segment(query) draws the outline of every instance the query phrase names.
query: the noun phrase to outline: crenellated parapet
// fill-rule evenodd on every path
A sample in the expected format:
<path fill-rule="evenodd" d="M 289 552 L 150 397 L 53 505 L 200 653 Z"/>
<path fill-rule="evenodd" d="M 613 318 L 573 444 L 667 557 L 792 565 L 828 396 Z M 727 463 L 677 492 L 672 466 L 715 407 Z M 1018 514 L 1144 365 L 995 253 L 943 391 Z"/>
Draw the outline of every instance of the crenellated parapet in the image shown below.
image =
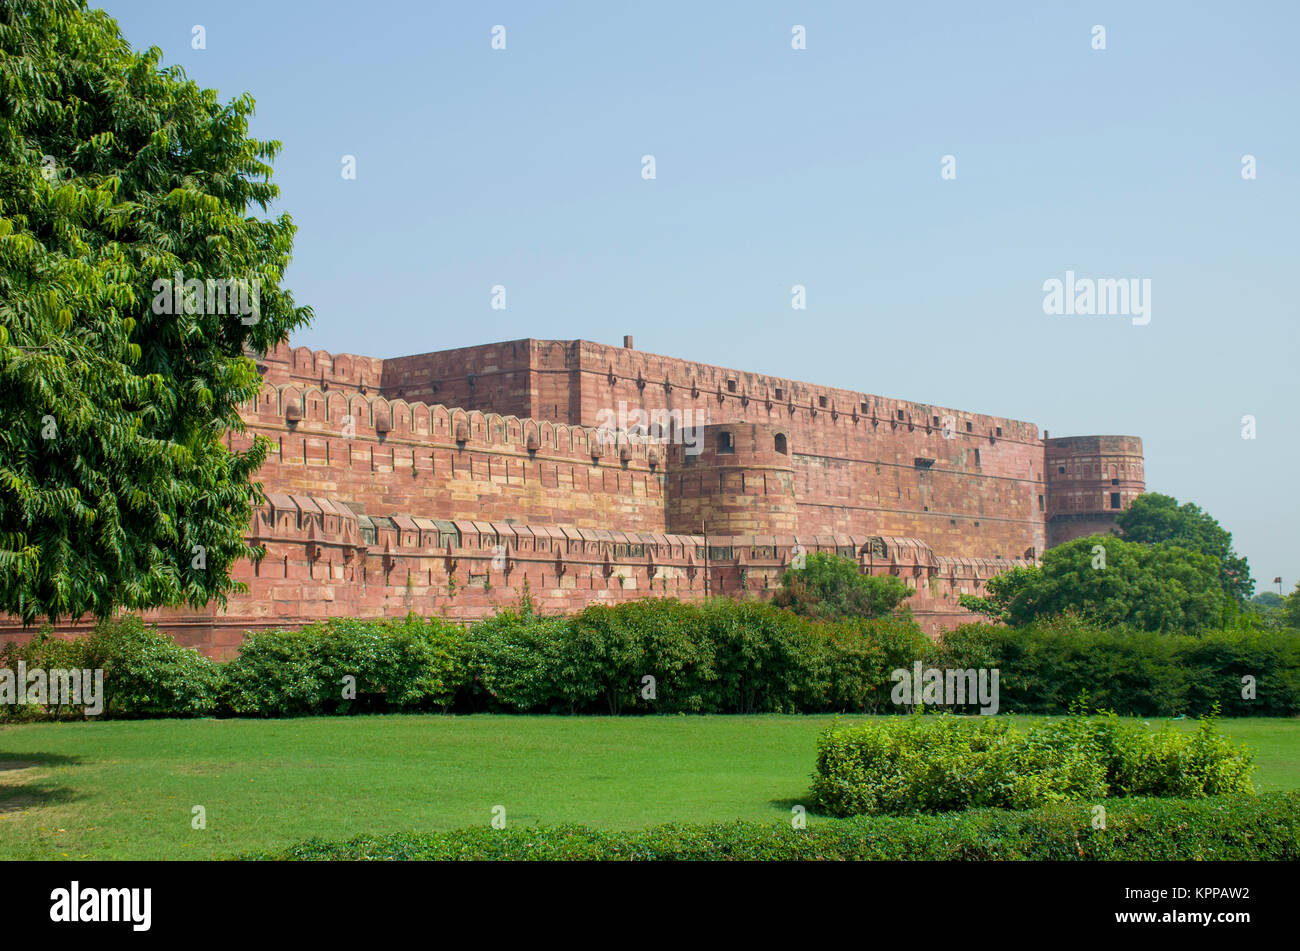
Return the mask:
<path fill-rule="evenodd" d="M 266 435 L 310 435 L 327 438 L 382 442 L 387 445 L 423 445 L 462 449 L 508 448 L 515 452 L 560 454 L 581 462 L 627 463 L 635 460 L 658 466 L 664 461 L 664 441 L 644 437 L 636 439 L 604 427 L 571 425 L 401 398 L 387 397 L 376 391 L 322 389 L 318 384 L 293 381 L 276 383 L 266 380 L 256 400 L 241 406 L 241 414 L 250 430 Z"/>
<path fill-rule="evenodd" d="M 897 576 L 914 591 L 907 603 L 925 630 L 935 632 L 966 616 L 959 595 L 980 592 L 986 580 L 1027 560 L 942 558 L 920 539 L 890 536 L 752 534 L 721 537 L 464 519 L 438 519 L 412 513 L 366 514 L 361 504 L 326 497 L 271 493 L 251 521 L 249 539 L 263 549 L 263 557 L 238 573 L 250 592 L 224 613 L 193 618 L 181 611 L 159 616 L 176 630 L 188 630 L 197 643 L 223 625 L 251 629 L 332 617 L 382 617 L 415 613 L 469 619 L 516 605 L 526 590 L 539 609 L 552 613 L 577 610 L 587 603 L 608 603 L 648 596 L 668 596 L 691 602 L 717 595 L 766 599 L 776 592 L 782 575 L 801 554 L 824 551 L 855 559 L 865 573 Z"/>

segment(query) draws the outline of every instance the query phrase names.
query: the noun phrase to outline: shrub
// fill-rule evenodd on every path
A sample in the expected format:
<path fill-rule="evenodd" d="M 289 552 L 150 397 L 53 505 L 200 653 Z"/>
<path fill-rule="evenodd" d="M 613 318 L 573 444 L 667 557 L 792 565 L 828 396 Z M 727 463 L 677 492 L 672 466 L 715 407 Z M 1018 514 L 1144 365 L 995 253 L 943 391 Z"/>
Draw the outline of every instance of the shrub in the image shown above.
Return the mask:
<path fill-rule="evenodd" d="M 51 636 L 47 629 L 40 632 L 23 645 L 8 644 L 0 654 L 0 667 L 15 669 L 20 659 L 30 668 L 103 670 L 103 707 L 100 717 L 121 718 L 162 716 L 177 717 L 211 715 L 217 708 L 221 671 L 219 665 L 194 650 L 180 646 L 172 638 L 145 624 L 138 616 L 127 616 L 99 621 L 86 636 L 67 640 Z M 0 719 L 22 719 L 81 714 L 81 708 L 64 707 L 45 709 L 30 705 L 24 710 L 0 705 Z"/>
<path fill-rule="evenodd" d="M 999 713 L 1059 714 L 1086 693 L 1095 706 L 1139 716 L 1205 715 L 1217 704 L 1227 715 L 1300 715 L 1300 638 L 1293 632 L 1250 630 L 1213 631 L 1198 637 L 1107 627 L 1068 613 L 1018 628 L 987 624 L 965 624 L 933 642 L 907 617 L 813 621 L 768 603 L 717 598 L 699 605 L 653 598 L 593 606 L 572 617 L 543 617 L 524 607 L 475 622 L 467 629 L 439 619 L 334 619 L 295 630 L 250 633 L 235 661 L 218 666 L 131 618 L 101 624 L 87 637 L 66 641 L 41 632 L 21 647 L 9 645 L 0 656 L 32 666 L 86 668 L 113 662 L 116 672 L 106 687 L 116 716 L 233 714 L 255 716 L 348 713 L 370 710 L 445 710 L 526 713 L 872 713 L 893 711 L 891 673 L 919 661 L 931 668 L 999 670 Z M 6 708 L 0 718 L 59 715 L 59 711 Z M 356 699 L 343 699 L 342 677 L 356 677 Z M 654 697 L 642 695 L 645 676 L 655 677 Z"/>
<path fill-rule="evenodd" d="M 593 605 L 569 620 L 563 674 L 590 685 L 588 690 L 600 698 L 598 709 L 615 715 L 626 710 L 665 712 L 706 712 L 711 688 L 716 680 L 716 645 L 709 639 L 700 607 L 669 599 L 644 599 L 611 606 Z M 645 695 L 646 676 L 654 677 L 653 697 Z"/>
<path fill-rule="evenodd" d="M 313 624 L 296 631 L 277 630 L 250 634 L 241 647 L 239 656 L 225 667 L 223 698 L 226 708 L 238 715 L 269 716 L 320 713 L 347 713 L 359 710 L 400 710 L 447 709 L 455 695 L 465 668 L 464 637 L 457 625 L 434 619 L 424 620 L 413 616 L 401 621 L 340 619 Z M 345 698 L 344 677 L 354 677 L 355 699 Z"/>
<path fill-rule="evenodd" d="M 1000 668 L 1000 711 L 1007 713 L 1061 713 L 1082 694 L 1088 693 L 1094 705 L 1128 715 L 1151 716 L 1205 715 L 1217 704 L 1228 715 L 1289 716 L 1300 714 L 1300 638 L 1291 632 L 1241 630 L 1213 631 L 1197 636 L 1141 631 L 1123 627 L 1105 627 L 1069 614 L 1017 627 L 970 623 L 945 633 L 927 654 L 928 663 L 945 668 Z M 1254 684 L 1253 696 L 1242 696 L 1247 682 Z"/>
<path fill-rule="evenodd" d="M 473 708 L 510 712 L 575 712 L 597 695 L 589 684 L 561 684 L 567 623 L 565 619 L 541 617 L 528 612 L 505 611 L 472 625 L 467 635 L 466 646 L 469 662 L 466 702 Z"/>
<path fill-rule="evenodd" d="M 1021 731 L 1004 720 L 942 716 L 892 719 L 849 728 L 834 726 L 819 737 L 813 791 L 817 806 L 833 815 L 929 813 L 980 807 L 1023 809 L 1053 802 L 1133 795 L 1196 797 L 1254 792 L 1249 777 L 1252 756 L 1218 734 L 1213 718 L 1204 719 L 1194 735 L 1174 731 L 1167 725 L 1157 733 L 1115 716 L 1071 716 L 1060 722 L 1035 724 Z"/>
<path fill-rule="evenodd" d="M 218 709 L 221 672 L 219 665 L 195 650 L 179 646 L 171 637 L 144 623 L 136 616 L 100 622 L 82 643 L 81 667 L 104 669 L 105 715 L 111 717 L 209 716 Z"/>
<path fill-rule="evenodd" d="M 670 599 L 629 602 L 623 607 L 643 639 L 644 649 L 643 667 L 636 680 L 639 688 L 641 675 L 655 676 L 655 698 L 653 702 L 642 699 L 638 690 L 633 701 L 635 709 L 666 713 L 688 713 L 717 712 L 710 705 L 711 689 L 717 678 L 715 644 L 705 636 L 702 613 L 698 607 Z"/>
<path fill-rule="evenodd" d="M 914 591 L 901 579 L 892 575 L 880 576 L 863 574 L 855 560 L 824 552 L 815 552 L 805 556 L 804 568 L 789 568 L 783 574 L 780 588 L 774 596 L 773 603 L 803 616 L 818 620 L 839 620 L 849 618 L 876 618 L 889 616 Z"/>
<path fill-rule="evenodd" d="M 906 817 L 870 816 L 815 822 L 800 831 L 785 823 L 736 822 L 712 824 L 676 824 L 629 831 L 602 831 L 577 826 L 496 829 L 477 827 L 444 832 L 417 832 L 380 836 L 361 836 L 344 843 L 315 840 L 246 858 L 278 860 L 563 861 L 588 860 L 770 860 L 905 860 L 1166 861 L 1295 860 L 1300 858 L 1300 792 L 1189 800 L 1131 799 L 1108 804 L 1105 828 L 1094 828 L 1092 810 L 1084 804 L 1058 804 L 1027 811 L 982 810 Z"/>
<path fill-rule="evenodd" d="M 17 673 L 20 660 L 29 669 L 82 669 L 81 658 L 84 649 L 81 641 L 54 637 L 49 626 L 45 625 L 24 644 L 9 642 L 0 647 L 0 669 L 8 669 Z M 0 707 L 0 722 L 13 722 L 81 715 L 80 711 L 60 705 L 17 704 L 3 703 Z"/>
<path fill-rule="evenodd" d="M 716 678 L 706 696 L 706 706 L 713 712 L 747 714 L 766 712 L 789 713 L 816 707 L 826 688 L 819 680 L 817 664 L 809 663 L 819 647 L 815 626 L 792 613 L 763 602 L 714 598 L 702 606 L 702 637 L 711 642 Z"/>
<path fill-rule="evenodd" d="M 816 630 L 822 637 L 821 663 L 825 666 L 825 690 L 821 702 L 804 707 L 805 711 L 861 712 L 872 713 L 890 710 L 891 672 L 899 668 L 910 668 L 914 660 L 925 656 L 931 645 L 929 638 L 911 621 L 900 619 L 878 619 L 874 620 L 855 620 L 817 626 Z"/>
<path fill-rule="evenodd" d="M 637 694 L 635 687 L 648 666 L 646 636 L 661 614 L 653 602 L 637 601 L 613 608 L 603 605 L 591 605 L 570 620 L 565 627 L 561 653 L 562 660 L 558 672 L 561 684 L 566 685 L 575 701 L 598 699 L 610 715 L 618 715 L 625 707 L 635 703 Z"/>

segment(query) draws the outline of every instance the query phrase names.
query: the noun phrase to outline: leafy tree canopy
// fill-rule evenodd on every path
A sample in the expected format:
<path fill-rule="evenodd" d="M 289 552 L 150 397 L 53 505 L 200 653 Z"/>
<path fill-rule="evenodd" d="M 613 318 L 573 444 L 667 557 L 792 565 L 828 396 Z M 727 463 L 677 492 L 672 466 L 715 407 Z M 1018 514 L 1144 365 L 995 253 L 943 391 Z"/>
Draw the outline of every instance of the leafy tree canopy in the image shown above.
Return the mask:
<path fill-rule="evenodd" d="M 1281 622 L 1287 627 L 1300 629 L 1300 583 L 1297 583 L 1295 590 L 1282 600 L 1278 611 Z"/>
<path fill-rule="evenodd" d="M 1163 543 L 1199 552 L 1216 558 L 1221 564 L 1220 583 L 1226 593 L 1241 606 L 1250 598 L 1254 585 L 1246 559 L 1237 555 L 1233 549 L 1231 533 L 1222 528 L 1216 519 L 1191 502 L 1180 505 L 1174 497 L 1157 493 L 1145 493 L 1134 500 L 1130 507 L 1119 514 L 1117 524 L 1126 541 L 1153 544 Z"/>
<path fill-rule="evenodd" d="M 227 432 L 241 429 L 237 407 L 260 391 L 258 373 L 245 352 L 266 351 L 312 317 L 279 286 L 296 231 L 288 215 L 264 217 L 279 191 L 269 180 L 279 144 L 247 136 L 254 101 L 246 94 L 227 104 L 186 78 L 178 67 L 160 68 L 161 50 L 133 51 L 111 18 L 77 0 L 0 0 L 0 610 L 33 620 L 172 604 L 224 603 L 236 559 L 253 553 L 242 538 L 260 488 L 249 483 L 267 452 L 264 441 L 238 453 L 222 444 Z"/>
<path fill-rule="evenodd" d="M 861 573 L 853 560 L 822 552 L 806 555 L 804 568 L 789 568 L 783 575 L 780 589 L 773 598 L 774 603 L 806 617 L 822 620 L 836 620 L 853 617 L 881 617 L 889 615 L 913 592 L 900 578 L 892 576 L 874 576 Z"/>
<path fill-rule="evenodd" d="M 1229 600 L 1218 584 L 1220 561 L 1200 552 L 1170 546 L 1139 544 L 1108 535 L 1095 535 L 1046 550 L 1040 566 L 1017 568 L 988 580 L 984 597 L 962 595 L 961 605 L 993 619 L 1017 625 L 1065 613 L 1075 613 L 1105 624 L 1121 624 L 1145 630 L 1169 633 L 1194 633 L 1223 623 L 1229 611 Z"/>

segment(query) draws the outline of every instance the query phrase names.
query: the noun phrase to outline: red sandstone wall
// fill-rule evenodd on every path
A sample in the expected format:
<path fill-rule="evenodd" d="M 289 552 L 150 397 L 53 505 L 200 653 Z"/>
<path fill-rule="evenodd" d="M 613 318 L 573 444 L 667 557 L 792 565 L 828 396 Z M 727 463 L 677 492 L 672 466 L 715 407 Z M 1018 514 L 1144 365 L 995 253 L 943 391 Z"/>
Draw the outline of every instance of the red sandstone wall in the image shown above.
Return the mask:
<path fill-rule="evenodd" d="M 1116 489 L 1127 504 L 1142 488 L 1141 441 L 1127 436 L 1042 441 L 1033 424 L 746 373 L 581 341 L 524 340 L 388 360 L 283 347 L 259 360 L 265 386 L 244 412 L 250 433 L 271 439 L 274 450 L 259 474 L 269 498 L 250 526 L 250 538 L 267 549 L 259 564 L 241 564 L 234 574 L 251 589 L 224 610 L 162 612 L 154 616 L 181 640 L 219 656 L 232 655 L 246 630 L 340 616 L 388 617 L 413 612 L 469 619 L 518 602 L 525 585 L 543 611 L 568 613 L 590 603 L 659 595 L 697 601 L 708 594 L 768 598 L 797 546 L 857 558 L 865 572 L 898 574 L 917 590 L 908 604 L 930 634 L 970 619 L 957 600 L 997 573 L 1043 552 L 1050 516 L 1059 535 L 1114 517 L 1101 503 Z M 623 402 L 635 408 L 688 411 L 688 425 L 708 420 L 699 457 L 654 441 L 616 440 L 593 428 Z M 734 453 L 719 453 L 715 438 L 723 431 L 735 435 Z M 0 640 L 28 636 L 0 621 Z M 696 528 L 702 520 L 709 525 L 708 547 Z"/>
<path fill-rule="evenodd" d="M 368 514 L 404 513 L 445 520 L 464 516 L 592 527 L 614 525 L 633 530 L 662 531 L 665 527 L 662 466 L 652 466 L 653 446 L 610 443 L 594 430 L 416 403 L 289 383 L 264 386 L 256 407 L 244 412 L 250 435 L 234 438 L 233 446 L 257 433 L 270 438 L 273 451 L 258 476 L 268 490 L 292 494 L 327 494 L 363 505 Z"/>
<path fill-rule="evenodd" d="M 893 534 L 920 537 L 945 554 L 971 557 L 996 555 L 1017 557 L 1046 548 L 1044 454 L 1037 427 L 1030 423 L 743 372 L 578 340 L 563 351 L 566 362 L 580 366 L 582 421 L 593 425 L 602 411 L 617 411 L 621 400 L 633 408 L 677 410 L 716 423 L 731 421 L 780 426 L 789 433 L 801 530 L 813 533 Z M 545 360 L 557 364 L 561 353 L 554 345 L 541 351 Z"/>

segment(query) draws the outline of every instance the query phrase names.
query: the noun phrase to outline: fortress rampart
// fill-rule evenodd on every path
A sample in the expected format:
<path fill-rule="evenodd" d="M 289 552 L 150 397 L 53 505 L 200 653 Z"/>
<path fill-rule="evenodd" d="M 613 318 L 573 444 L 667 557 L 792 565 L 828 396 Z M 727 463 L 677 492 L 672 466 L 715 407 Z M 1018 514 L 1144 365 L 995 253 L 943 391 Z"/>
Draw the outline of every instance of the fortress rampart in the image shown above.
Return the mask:
<path fill-rule="evenodd" d="M 386 360 L 283 346 L 257 359 L 264 386 L 241 411 L 248 432 L 228 437 L 235 448 L 263 435 L 273 448 L 258 476 L 268 497 L 250 523 L 249 538 L 266 548 L 259 563 L 240 563 L 234 576 L 249 586 L 222 611 L 162 611 L 152 616 L 183 641 L 217 655 L 233 654 L 245 631 L 336 616 L 399 616 L 411 612 L 471 619 L 517 603 L 524 590 L 548 613 L 652 595 L 695 600 L 710 595 L 768 598 L 797 551 L 833 551 L 858 561 L 863 571 L 902 576 L 917 592 L 906 602 L 931 634 L 971 618 L 957 599 L 1013 565 L 1035 563 L 1046 546 L 1113 527 L 1115 515 L 1143 490 L 1141 440 L 1131 436 L 1093 436 L 1045 440 L 1031 423 L 791 381 L 584 341 L 522 340 Z M 622 425 L 644 410 L 655 424 Z M 0 637 L 24 636 L 9 624 Z"/>

